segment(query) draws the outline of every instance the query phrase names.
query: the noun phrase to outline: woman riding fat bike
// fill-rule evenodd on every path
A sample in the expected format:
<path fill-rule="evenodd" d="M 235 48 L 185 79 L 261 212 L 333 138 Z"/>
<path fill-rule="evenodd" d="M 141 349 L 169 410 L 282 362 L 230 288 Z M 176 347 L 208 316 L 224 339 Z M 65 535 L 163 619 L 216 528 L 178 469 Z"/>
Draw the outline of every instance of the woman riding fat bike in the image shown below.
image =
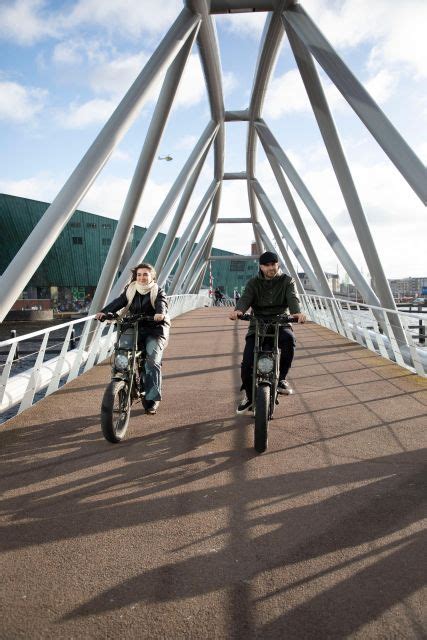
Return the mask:
<path fill-rule="evenodd" d="M 129 314 L 133 316 L 152 316 L 152 321 L 146 320 L 137 324 L 137 348 L 145 351 L 144 375 L 144 384 L 145 388 L 144 403 L 146 414 L 156 414 L 161 397 L 162 386 L 161 363 L 163 352 L 167 345 L 170 327 L 167 299 L 164 291 L 156 282 L 156 273 L 153 266 L 147 263 L 141 263 L 131 270 L 131 279 L 121 295 L 103 308 L 95 317 L 99 320 L 104 320 L 108 313 L 117 313 L 122 318 Z"/>
<path fill-rule="evenodd" d="M 145 374 L 146 354 L 145 345 L 138 346 L 139 327 L 145 323 L 152 324 L 155 317 L 143 315 L 133 315 L 122 318 L 112 313 L 107 313 L 101 321 L 105 320 L 117 322 L 117 334 L 112 363 L 111 380 L 104 393 L 101 408 L 101 426 L 104 437 L 111 443 L 121 442 L 125 437 L 129 423 L 131 408 L 134 402 L 141 399 L 143 405 L 147 406 L 145 398 Z M 146 410 L 147 414 L 153 414 L 154 410 Z"/>

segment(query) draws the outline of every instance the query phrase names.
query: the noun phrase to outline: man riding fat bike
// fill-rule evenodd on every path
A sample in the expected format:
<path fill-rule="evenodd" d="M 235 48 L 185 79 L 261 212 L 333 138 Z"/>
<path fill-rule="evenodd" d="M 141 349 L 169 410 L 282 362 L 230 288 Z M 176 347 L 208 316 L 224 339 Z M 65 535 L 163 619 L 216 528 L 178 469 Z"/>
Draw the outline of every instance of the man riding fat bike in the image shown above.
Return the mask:
<path fill-rule="evenodd" d="M 277 254 L 267 251 L 259 257 L 259 274 L 248 281 L 242 295 L 229 315 L 230 320 L 236 320 L 241 316 L 251 307 L 255 316 L 268 318 L 280 314 L 289 314 L 298 319 L 298 323 L 303 323 L 307 320 L 305 314 L 301 312 L 300 303 L 296 289 L 295 282 L 289 275 L 282 273 Z M 252 372 L 254 355 L 255 335 L 255 323 L 251 321 L 246 338 L 241 366 L 242 396 L 236 411 L 237 414 L 243 414 L 252 410 L 253 403 L 252 394 Z M 281 348 L 278 393 L 291 394 L 292 390 L 286 378 L 292 363 L 296 341 L 291 325 L 280 327 L 279 340 L 279 348 Z"/>

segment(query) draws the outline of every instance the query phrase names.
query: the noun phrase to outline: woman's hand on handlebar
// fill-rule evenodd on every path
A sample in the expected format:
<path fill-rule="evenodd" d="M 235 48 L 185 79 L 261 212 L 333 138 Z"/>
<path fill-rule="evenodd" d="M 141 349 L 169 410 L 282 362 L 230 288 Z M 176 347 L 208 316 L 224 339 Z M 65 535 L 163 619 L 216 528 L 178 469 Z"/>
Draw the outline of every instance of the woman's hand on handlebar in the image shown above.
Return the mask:
<path fill-rule="evenodd" d="M 298 323 L 305 323 L 306 321 L 306 315 L 303 313 L 294 313 L 296 314 L 291 314 L 291 317 L 297 319 Z"/>
<path fill-rule="evenodd" d="M 229 319 L 234 321 L 235 320 L 236 320 L 243 315 L 243 312 L 239 310 L 231 310 L 229 314 Z"/>
<path fill-rule="evenodd" d="M 98 321 L 102 322 L 106 321 L 106 320 L 111 322 L 112 321 L 116 318 L 115 314 L 110 312 L 109 313 L 99 312 L 95 315 L 95 317 Z"/>

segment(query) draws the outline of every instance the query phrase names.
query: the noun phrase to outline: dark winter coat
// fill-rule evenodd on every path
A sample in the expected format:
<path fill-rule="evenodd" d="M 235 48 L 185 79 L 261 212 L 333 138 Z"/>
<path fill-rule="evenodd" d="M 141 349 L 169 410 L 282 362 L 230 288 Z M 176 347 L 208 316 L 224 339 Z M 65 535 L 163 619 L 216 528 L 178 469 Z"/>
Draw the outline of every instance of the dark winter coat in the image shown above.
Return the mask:
<path fill-rule="evenodd" d="M 128 311 L 129 315 L 138 314 L 150 315 L 159 314 L 166 314 L 168 310 L 168 305 L 165 292 L 160 286 L 155 303 L 155 307 L 152 306 L 149 293 L 143 295 L 136 292 Z M 140 327 L 146 334 L 158 337 L 161 336 L 168 340 L 170 326 L 170 322 L 166 319 L 161 322 L 145 322 Z M 120 296 L 107 305 L 101 310 L 103 313 L 116 312 L 127 306 L 128 302 L 125 291 Z"/>
<path fill-rule="evenodd" d="M 280 314 L 288 313 L 292 314 L 301 312 L 300 301 L 296 290 L 295 281 L 288 274 L 282 274 L 278 275 L 272 279 L 265 278 L 260 270 L 259 275 L 250 279 L 247 283 L 240 299 L 236 302 L 235 309 L 245 313 L 251 306 L 256 316 L 260 316 L 269 317 Z M 252 320 L 249 326 L 248 334 L 254 333 L 256 329 Z"/>

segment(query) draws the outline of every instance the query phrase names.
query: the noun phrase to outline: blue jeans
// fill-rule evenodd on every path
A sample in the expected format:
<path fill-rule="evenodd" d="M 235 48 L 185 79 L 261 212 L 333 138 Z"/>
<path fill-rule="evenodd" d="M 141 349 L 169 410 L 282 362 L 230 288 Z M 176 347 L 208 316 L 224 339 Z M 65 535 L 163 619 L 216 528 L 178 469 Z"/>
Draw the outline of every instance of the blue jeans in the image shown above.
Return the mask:
<path fill-rule="evenodd" d="M 164 349 L 166 345 L 166 340 L 161 336 L 156 336 L 148 335 L 144 332 L 140 332 L 138 338 L 139 347 L 142 347 L 141 342 L 144 342 L 146 354 L 145 369 L 143 373 L 144 377 L 145 399 L 151 401 L 157 401 L 161 400 L 161 387 L 162 383 L 161 366 L 161 361 Z"/>

